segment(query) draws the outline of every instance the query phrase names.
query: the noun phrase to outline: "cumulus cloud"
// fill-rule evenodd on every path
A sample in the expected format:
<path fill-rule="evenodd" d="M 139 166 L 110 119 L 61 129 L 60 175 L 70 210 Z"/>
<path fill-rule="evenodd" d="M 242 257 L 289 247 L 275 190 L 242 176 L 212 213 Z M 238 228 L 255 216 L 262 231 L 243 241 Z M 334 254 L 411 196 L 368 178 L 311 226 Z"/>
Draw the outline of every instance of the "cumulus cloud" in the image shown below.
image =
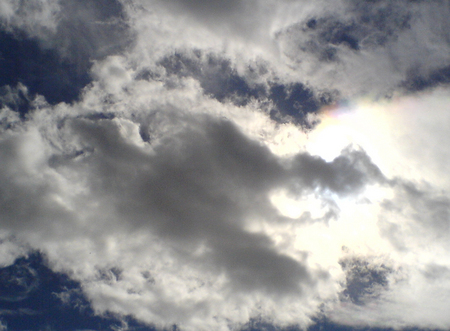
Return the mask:
<path fill-rule="evenodd" d="M 188 328 L 198 326 L 195 317 L 203 316 L 203 323 L 211 326 L 213 318 L 228 319 L 235 323 L 243 323 L 262 310 L 283 302 L 292 304 L 294 300 L 314 301 L 316 291 L 329 277 L 326 270 L 308 265 L 307 253 L 297 249 L 285 251 L 263 230 L 279 224 L 291 225 L 296 221 L 285 217 L 270 203 L 270 192 L 285 187 L 297 195 L 316 190 L 347 196 L 363 189 L 368 182 L 380 180 L 378 170 L 361 151 L 347 151 L 331 163 L 302 151 L 290 157 L 279 157 L 262 143 L 245 135 L 232 120 L 218 118 L 205 112 L 193 113 L 177 109 L 147 109 L 137 114 L 148 127 L 148 143 L 143 140 L 131 109 L 125 117 L 115 112 L 111 118 L 96 118 L 62 106 L 41 111 L 15 130 L 8 130 L 2 138 L 2 174 L 5 183 L 1 201 L 4 228 L 47 253 L 57 269 L 72 273 L 92 296 L 94 308 L 127 314 L 134 313 L 135 304 L 141 303 L 141 309 L 137 316 L 150 323 L 164 324 L 177 323 Z M 287 321 L 291 323 L 308 323 L 306 317 L 295 321 L 294 314 L 300 314 L 305 307 L 302 303 L 299 308 L 294 309 Z M 248 301 L 248 311 L 236 315 L 231 312 L 241 300 Z M 156 303 L 166 302 L 162 311 L 150 308 Z M 273 318 L 279 319 L 277 312 L 272 312 Z M 266 303 L 258 303 L 264 295 Z M 208 299 L 215 293 L 216 299 Z"/>

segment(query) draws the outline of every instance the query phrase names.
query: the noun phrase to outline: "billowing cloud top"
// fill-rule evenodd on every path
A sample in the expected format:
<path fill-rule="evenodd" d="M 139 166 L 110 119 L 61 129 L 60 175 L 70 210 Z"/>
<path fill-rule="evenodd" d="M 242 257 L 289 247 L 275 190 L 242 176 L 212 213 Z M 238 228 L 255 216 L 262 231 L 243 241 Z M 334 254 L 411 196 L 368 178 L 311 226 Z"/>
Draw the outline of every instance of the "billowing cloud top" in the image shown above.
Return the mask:
<path fill-rule="evenodd" d="M 175 325 L 182 330 L 238 330 L 254 319 L 282 327 L 309 328 L 318 318 L 351 327 L 406 328 L 450 328 L 447 306 L 450 299 L 448 239 L 450 218 L 448 124 L 450 47 L 449 6 L 446 1 L 303 1 L 145 0 L 119 1 L 31 0 L 26 2 L 8 0 L 0 3 L 1 37 L 0 138 L 0 265 L 7 269 L 18 258 L 39 250 L 48 267 L 77 281 L 96 315 L 115 314 L 119 319 L 128 316 L 161 330 Z M 35 288 L 34 269 L 27 266 L 19 294 L 0 294 L 0 300 L 22 300 Z M 57 295 L 64 302 L 70 301 L 71 290 Z"/>

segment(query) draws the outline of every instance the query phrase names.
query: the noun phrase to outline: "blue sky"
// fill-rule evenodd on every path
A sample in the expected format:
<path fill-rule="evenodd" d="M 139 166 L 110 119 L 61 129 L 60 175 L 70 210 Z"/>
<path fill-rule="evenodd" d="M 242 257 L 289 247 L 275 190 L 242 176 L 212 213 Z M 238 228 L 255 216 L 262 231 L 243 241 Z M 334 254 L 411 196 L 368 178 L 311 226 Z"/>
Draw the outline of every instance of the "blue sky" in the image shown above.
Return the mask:
<path fill-rule="evenodd" d="M 323 0 L 172 0 L 4 0 L 0 5 L 0 240 L 0 331 L 45 330 L 91 331 L 160 330 L 323 331 L 448 330 L 450 293 L 450 181 L 449 174 L 450 74 L 450 6 L 447 1 Z"/>

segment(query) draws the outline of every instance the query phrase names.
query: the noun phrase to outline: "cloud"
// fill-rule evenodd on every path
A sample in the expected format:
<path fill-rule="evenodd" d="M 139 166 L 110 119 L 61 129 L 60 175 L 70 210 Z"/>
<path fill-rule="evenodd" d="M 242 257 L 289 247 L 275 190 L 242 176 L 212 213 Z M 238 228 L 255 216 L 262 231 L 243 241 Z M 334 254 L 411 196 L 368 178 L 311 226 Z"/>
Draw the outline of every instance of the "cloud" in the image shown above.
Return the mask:
<path fill-rule="evenodd" d="M 296 68 L 306 75 L 313 84 L 337 88 L 346 95 L 364 94 L 385 95 L 399 89 L 403 81 L 408 81 L 414 77 L 426 77 L 439 68 L 448 67 L 448 58 L 444 49 L 448 48 L 446 23 L 440 25 L 429 19 L 430 15 L 440 22 L 447 8 L 443 8 L 442 2 L 412 2 L 404 1 L 395 3 L 386 1 L 329 1 L 329 10 L 314 9 L 305 17 L 278 30 L 276 36 L 282 51 Z"/>
<path fill-rule="evenodd" d="M 185 1 L 164 2 L 147 0 L 128 2 L 115 2 L 107 6 L 99 2 L 85 1 L 81 2 L 67 2 L 37 1 L 15 4 L 6 2 L 2 11 L 6 26 L 23 31 L 31 37 L 36 37 L 43 49 L 55 49 L 64 60 L 75 64 L 79 74 L 88 71 L 91 59 L 102 59 L 109 55 L 133 49 L 130 59 L 134 59 L 135 65 L 140 66 L 145 63 L 149 66 L 174 53 L 183 55 L 194 49 L 222 55 L 245 81 L 251 80 L 251 74 L 246 68 L 254 61 L 270 74 L 265 79 L 276 77 L 284 83 L 307 83 L 314 86 L 318 93 L 324 90 L 338 91 L 346 97 L 368 93 L 384 96 L 405 88 L 414 90 L 447 82 L 439 71 L 448 66 L 448 39 L 446 26 L 447 8 L 441 1 L 428 2 L 406 1 L 395 3 L 384 1 L 327 1 L 313 4 L 307 1 L 292 2 L 252 1 L 213 2 Z"/>
<path fill-rule="evenodd" d="M 2 233 L 0 248 L 0 255 L 1 259 L 0 262 L 0 266 L 4 267 L 7 266 L 12 265 L 17 258 L 26 254 L 28 250 L 27 247 L 23 247 L 23 242 L 22 244 L 18 242 L 13 238 L 9 238 Z"/>
<path fill-rule="evenodd" d="M 431 93 L 398 98 L 386 103 L 370 104 L 367 100 L 338 110 L 331 116 L 325 118 L 312 134 L 311 152 L 327 155 L 330 151 L 326 145 L 316 145 L 315 141 L 322 135 L 325 144 L 332 137 L 339 143 L 332 148 L 335 152 L 348 143 L 359 143 L 387 178 L 377 190 L 367 189 L 365 201 L 360 200 L 360 205 L 337 201 L 340 208 L 339 220 L 343 226 L 347 217 L 356 218 L 351 227 L 343 227 L 346 231 L 355 231 L 356 235 L 364 237 L 365 241 L 352 241 L 349 235 L 342 243 L 351 243 L 357 255 L 356 267 L 351 264 L 353 258 L 344 258 L 346 278 L 343 283 L 346 287 L 342 293 L 348 296 L 350 303 L 340 303 L 329 310 L 329 317 L 334 321 L 359 327 L 366 326 L 403 328 L 407 327 L 444 328 L 448 321 L 440 308 L 448 298 L 446 281 L 438 275 L 445 274 L 448 264 L 447 251 L 448 225 L 448 186 L 445 173 L 445 163 L 441 163 L 441 153 L 445 156 L 447 148 L 434 140 L 446 136 L 443 132 L 447 122 L 445 91 L 438 89 Z M 423 310 L 423 302 L 427 302 L 428 309 Z M 377 271 L 384 270 L 382 277 Z"/>
<path fill-rule="evenodd" d="M 90 71 L 92 61 L 103 59 L 109 55 L 123 52 L 132 42 L 133 36 L 128 27 L 126 14 L 121 3 L 116 1 L 105 3 L 98 1 L 48 1 L 35 0 L 27 1 L 5 2 L 4 7 L 0 14 L 0 23 L 3 28 L 0 34 L 2 42 L 0 63 L 2 76 L 0 80 L 0 85 L 11 85 L 24 84 L 32 95 L 37 94 L 43 95 L 50 103 L 71 102 L 78 98 L 81 89 L 91 82 Z"/>
<path fill-rule="evenodd" d="M 126 94 L 120 95 L 120 86 L 113 86 L 121 107 L 129 108 L 126 113 L 110 108 L 111 116 L 96 117 L 84 112 L 89 104 L 48 106 L 36 112 L 15 129 L 6 131 L 1 142 L 3 186 L 1 204 L 4 228 L 17 235 L 20 239 L 45 252 L 54 268 L 68 273 L 81 282 L 95 310 L 131 314 L 147 322 L 162 326 L 175 323 L 188 329 L 224 324 L 226 319 L 237 324 L 246 323 L 250 317 L 265 313 L 282 323 L 308 323 L 308 316 L 296 318 L 305 308 L 312 312 L 317 309 L 314 297 L 322 290 L 326 296 L 329 274 L 319 266 L 309 265 L 306 251 L 293 247 L 289 240 L 281 247 L 271 234 L 271 228 L 279 225 L 290 226 L 295 220 L 283 216 L 270 201 L 272 191 L 285 188 L 297 196 L 316 190 L 344 196 L 356 194 L 369 183 L 379 181 L 382 176 L 363 152 L 348 150 L 331 163 L 302 151 L 290 156 L 280 156 L 271 151 L 262 141 L 249 137 L 234 119 L 221 118 L 206 111 L 185 110 L 186 98 L 180 89 L 170 91 L 172 104 L 162 104 L 163 96 L 152 94 L 141 100 L 125 95 L 134 91 L 141 97 L 143 86 L 157 88 L 161 83 L 139 81 L 135 82 L 123 81 L 128 86 Z M 271 311 L 276 305 L 290 305 L 299 300 L 282 319 L 277 311 Z M 248 309 L 238 314 L 232 312 L 243 299 Z M 92 87 L 91 93 L 100 93 L 96 88 L 111 91 L 112 86 L 100 84 Z M 140 124 L 146 125 L 147 141 L 142 140 Z M 103 75 L 116 75 L 117 70 L 99 71 Z M 202 104 L 220 105 L 217 101 L 205 99 Z M 228 107 L 241 111 L 239 107 L 228 105 L 222 111 L 227 112 Z M 177 105 L 173 95 L 178 95 L 181 104 Z M 101 63 L 106 68 L 110 68 L 112 62 Z M 153 309 L 156 302 L 165 309 Z M 202 315 L 202 324 L 195 319 Z M 255 113 L 264 119 L 265 114 Z"/>
<path fill-rule="evenodd" d="M 86 0 L 81 2 L 69 1 L 61 2 L 50 0 L 34 0 L 30 1 L 6 1 L 1 12 L 2 24 L 6 30 L 16 34 L 22 31 L 29 37 L 36 38 L 44 49 L 57 48 L 63 57 L 68 58 L 74 61 L 81 59 L 85 61 L 84 57 L 89 56 L 96 58 L 101 57 L 122 51 L 124 46 L 129 42 L 130 35 L 127 34 L 126 15 L 120 2 L 113 1 L 108 3 Z"/>
<path fill-rule="evenodd" d="M 38 0 L 26 2 L 22 1 L 17 2 L 13 1 L 6 1 L 2 3 L 1 10 L 1 16 L 4 20 L 3 24 L 5 24 L 7 28 L 17 27 L 26 30 L 36 36 L 42 33 L 46 33 L 54 31 L 57 25 L 57 16 L 60 11 L 60 6 L 57 1 L 43 1 Z"/>
<path fill-rule="evenodd" d="M 184 330 L 221 330 L 245 328 L 252 319 L 282 326 L 306 327 L 319 315 L 343 325 L 395 328 L 410 327 L 448 328 L 450 324 L 444 308 L 448 299 L 448 219 L 449 213 L 447 149 L 448 103 L 446 80 L 432 75 L 448 65 L 447 7 L 441 2 L 305 1 L 169 1 L 117 1 L 106 7 L 104 2 L 6 2 L 1 5 L 4 38 L 15 45 L 29 45 L 19 54 L 22 62 L 27 50 L 37 51 L 28 72 L 12 73 L 1 89 L 0 180 L 1 247 L 0 262 L 5 268 L 32 248 L 41 251 L 52 271 L 62 272 L 79 282 L 95 313 L 131 317 L 161 329 L 176 325 Z M 59 80 L 49 72 L 65 73 L 71 97 L 50 98 Z M 432 77 L 423 86 L 444 86 L 420 93 L 408 82 Z M 32 79 L 34 68 L 46 58 L 42 70 Z M 72 294 L 59 293 L 62 301 Z M 356 98 L 368 94 L 379 98 Z"/>

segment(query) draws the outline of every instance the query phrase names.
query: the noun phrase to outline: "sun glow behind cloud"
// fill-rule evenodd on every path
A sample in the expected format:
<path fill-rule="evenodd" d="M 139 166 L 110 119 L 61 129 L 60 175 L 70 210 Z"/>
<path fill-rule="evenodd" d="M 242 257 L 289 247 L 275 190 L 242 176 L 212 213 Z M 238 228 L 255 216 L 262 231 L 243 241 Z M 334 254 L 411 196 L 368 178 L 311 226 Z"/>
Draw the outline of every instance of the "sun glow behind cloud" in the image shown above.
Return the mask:
<path fill-rule="evenodd" d="M 430 238 L 428 230 L 419 235 L 414 219 L 422 216 L 392 213 L 388 216 L 385 209 L 389 202 L 399 198 L 396 186 L 400 178 L 404 178 L 426 189 L 433 187 L 441 194 L 448 196 L 447 163 L 442 160 L 449 152 L 448 144 L 443 140 L 448 123 L 448 112 L 450 101 L 447 90 L 439 90 L 419 96 L 404 96 L 381 102 L 362 100 L 324 112 L 317 129 L 310 134 L 306 148 L 312 153 L 331 161 L 339 155 L 341 150 L 350 147 L 363 149 L 388 179 L 384 185 L 368 186 L 359 196 L 351 198 L 336 198 L 335 201 L 340 210 L 338 221 L 330 223 L 329 228 L 318 231 L 322 236 L 328 231 L 331 245 L 337 240 L 336 246 L 343 245 L 356 254 L 369 256 L 373 255 L 389 257 L 384 262 L 390 261 L 403 266 L 414 279 L 418 278 L 416 266 L 425 266 L 431 264 L 448 265 L 448 258 Z M 403 232 L 404 245 L 416 248 L 415 252 L 395 250 L 395 241 L 388 238 L 395 235 L 391 231 Z M 392 293 L 405 291 L 404 286 L 397 287 L 392 283 Z M 395 229 L 386 230 L 385 224 L 395 224 Z M 417 295 L 422 297 L 427 295 L 417 288 Z M 376 309 L 387 313 L 383 304 Z M 306 241 L 312 237 L 305 233 L 303 240 Z M 445 215 L 443 222 L 449 222 Z M 315 252 L 321 251 L 316 248 L 311 250 Z M 423 209 L 419 213 L 429 213 Z M 415 310 L 414 304 L 409 308 Z"/>
<path fill-rule="evenodd" d="M 319 155 L 329 162 L 339 155 L 342 150 L 348 147 L 362 148 L 387 177 L 403 176 L 417 180 L 433 181 L 437 183 L 441 180 L 448 181 L 444 178 L 436 178 L 437 174 L 442 172 L 435 168 L 444 166 L 440 161 L 448 152 L 442 137 L 437 141 L 432 136 L 432 132 L 443 132 L 448 121 L 447 111 L 450 106 L 450 98 L 446 90 L 438 90 L 431 93 L 427 92 L 419 96 L 396 96 L 389 100 L 356 99 L 350 102 L 330 108 L 326 108 L 319 116 L 320 124 L 309 134 L 306 149 L 313 154 Z M 441 152 L 433 155 L 427 154 L 431 152 L 433 142 Z M 428 172 L 423 170 L 429 167 L 433 167 Z"/>
<path fill-rule="evenodd" d="M 387 130 L 386 116 L 389 112 L 391 107 L 389 103 L 380 104 L 374 100 L 356 100 L 344 104 L 325 108 L 318 117 L 319 123 L 317 127 L 309 134 L 307 146 L 307 150 L 314 154 L 318 155 L 329 161 L 340 155 L 341 151 L 349 147 L 359 147 L 365 150 L 372 159 L 374 159 L 375 164 L 380 165 L 377 161 L 381 161 L 385 155 L 382 156 L 383 152 L 380 148 L 386 141 L 385 133 Z"/>
<path fill-rule="evenodd" d="M 448 264 L 447 254 L 442 252 L 426 233 L 412 233 L 418 230 L 413 220 L 416 216 L 409 216 L 393 213 L 388 216 L 385 209 L 389 202 L 398 199 L 399 192 L 397 187 L 399 178 L 404 178 L 427 188 L 435 186 L 444 190 L 437 194 L 448 194 L 447 167 L 440 154 L 432 154 L 432 131 L 445 133 L 448 122 L 447 112 L 450 102 L 447 92 L 438 90 L 430 94 L 424 94 L 420 98 L 415 96 L 397 97 L 391 100 L 382 102 L 361 100 L 323 112 L 320 118 L 320 123 L 315 130 L 309 133 L 305 147 L 311 154 L 319 156 L 330 162 L 339 156 L 344 149 L 353 148 L 364 150 L 386 177 L 385 183 L 369 185 L 361 192 L 353 196 L 341 197 L 334 195 L 310 195 L 297 198 L 291 196 L 285 192 L 277 192 L 272 195 L 271 200 L 281 214 L 294 219 L 300 219 L 307 214 L 312 219 L 319 219 L 325 214 L 327 203 L 333 202 L 337 216 L 330 219 L 327 223 L 315 222 L 300 225 L 292 230 L 296 249 L 311 252 L 308 261 L 330 271 L 335 270 L 337 278 L 342 277 L 337 264 L 349 251 L 358 256 L 376 256 L 387 265 L 403 265 L 404 271 L 408 270 L 409 276 L 399 273 L 398 277 L 410 277 L 418 282 L 421 266 L 418 270 L 413 266 L 435 264 Z M 385 229 L 386 220 L 390 224 L 396 224 L 397 230 L 409 234 L 404 237 L 405 245 L 417 247 L 415 252 L 396 250 L 395 243 Z M 405 284 L 396 286 L 395 280 L 391 285 L 392 293 L 403 292 Z M 436 148 L 445 156 L 450 150 L 442 141 Z M 381 302 L 376 310 L 386 312 L 387 306 Z M 418 249 L 417 245 L 430 245 L 435 248 Z M 427 295 L 417 288 L 417 295 L 423 297 Z M 359 325 L 367 323 L 356 319 L 352 323 Z M 416 310 L 414 303 L 409 309 Z M 435 255 L 437 251 L 441 251 L 440 256 Z M 396 311 L 392 316 L 402 313 Z"/>

